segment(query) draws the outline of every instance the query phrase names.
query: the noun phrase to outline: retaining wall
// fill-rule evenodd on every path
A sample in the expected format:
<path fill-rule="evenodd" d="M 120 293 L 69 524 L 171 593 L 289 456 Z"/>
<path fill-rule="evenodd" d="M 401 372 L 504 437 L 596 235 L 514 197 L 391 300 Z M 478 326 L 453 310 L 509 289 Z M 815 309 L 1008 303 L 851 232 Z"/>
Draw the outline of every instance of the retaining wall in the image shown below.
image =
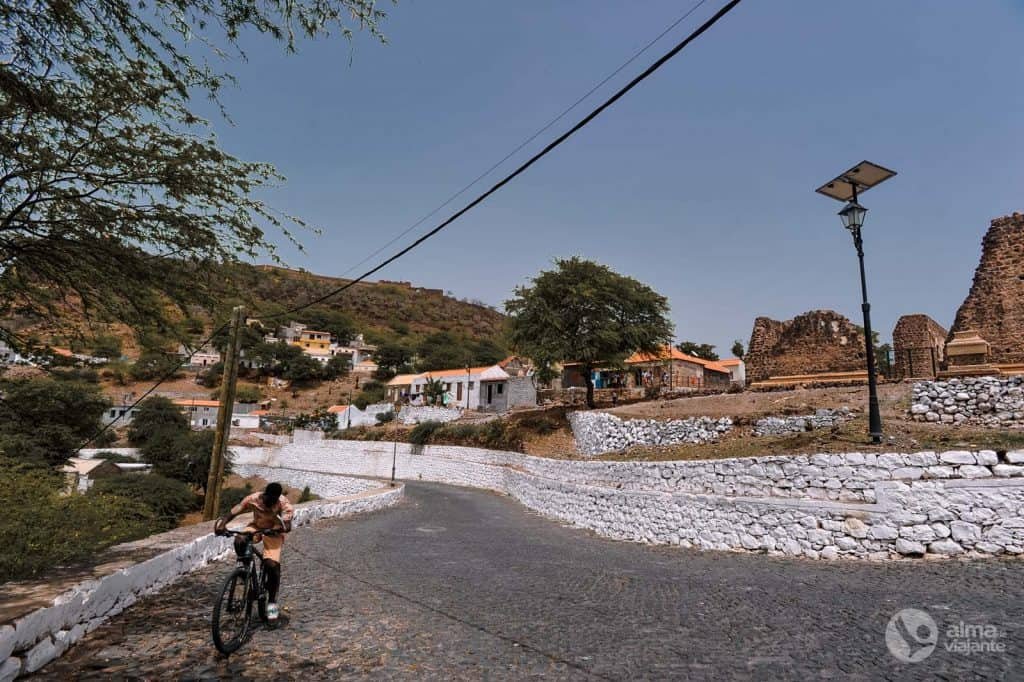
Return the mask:
<path fill-rule="evenodd" d="M 0 680 L 9 680 L 19 675 L 33 672 L 59 656 L 82 637 L 144 596 L 160 589 L 180 577 L 228 554 L 233 540 L 213 535 L 208 524 L 206 530 L 182 543 L 181 535 L 192 529 L 179 529 L 113 548 L 114 551 L 129 553 L 164 543 L 170 548 L 144 560 L 94 580 L 86 580 L 56 597 L 50 607 L 38 609 L 0 627 Z M 317 501 L 297 506 L 293 522 L 296 527 L 324 519 L 377 510 L 398 503 L 404 491 L 399 487 L 356 498 Z M 320 487 L 313 487 L 331 477 L 322 475 L 305 479 L 315 493 L 322 494 L 349 484 L 336 481 Z M 356 481 L 360 485 L 368 483 L 380 488 L 380 482 Z"/>
<path fill-rule="evenodd" d="M 826 454 L 676 462 L 627 462 L 558 460 L 473 448 L 348 441 L 326 441 L 316 444 L 294 444 L 265 454 L 262 465 L 381 477 L 390 475 L 393 452 L 398 479 L 427 480 L 505 492 L 540 513 L 619 539 L 724 550 L 743 550 L 816 558 L 887 559 L 926 555 L 991 555 L 1024 553 L 1024 452 L 977 451 Z"/>

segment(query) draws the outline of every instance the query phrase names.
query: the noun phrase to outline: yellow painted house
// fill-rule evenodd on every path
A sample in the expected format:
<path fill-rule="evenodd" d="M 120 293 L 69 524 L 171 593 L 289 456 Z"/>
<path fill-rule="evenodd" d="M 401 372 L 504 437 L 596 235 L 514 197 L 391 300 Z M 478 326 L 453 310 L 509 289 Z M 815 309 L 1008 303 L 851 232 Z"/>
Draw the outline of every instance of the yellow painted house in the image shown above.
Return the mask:
<path fill-rule="evenodd" d="M 302 330 L 297 339 L 291 344 L 301 347 L 305 353 L 311 355 L 326 356 L 330 354 L 331 335 L 329 332 L 312 330 Z"/>

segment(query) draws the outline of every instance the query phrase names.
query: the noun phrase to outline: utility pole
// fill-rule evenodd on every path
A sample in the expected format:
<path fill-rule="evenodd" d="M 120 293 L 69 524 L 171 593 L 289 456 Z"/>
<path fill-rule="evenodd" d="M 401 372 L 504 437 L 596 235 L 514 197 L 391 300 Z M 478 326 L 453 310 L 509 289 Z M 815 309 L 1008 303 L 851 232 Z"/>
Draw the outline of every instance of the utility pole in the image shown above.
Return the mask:
<path fill-rule="evenodd" d="M 235 397 L 240 352 L 241 328 L 244 318 L 243 306 L 235 306 L 232 313 L 229 341 L 225 356 L 217 424 L 206 489 L 203 516 L 204 520 L 212 520 L 218 516 L 220 495 L 224 470 L 226 448 L 229 437 Z"/>

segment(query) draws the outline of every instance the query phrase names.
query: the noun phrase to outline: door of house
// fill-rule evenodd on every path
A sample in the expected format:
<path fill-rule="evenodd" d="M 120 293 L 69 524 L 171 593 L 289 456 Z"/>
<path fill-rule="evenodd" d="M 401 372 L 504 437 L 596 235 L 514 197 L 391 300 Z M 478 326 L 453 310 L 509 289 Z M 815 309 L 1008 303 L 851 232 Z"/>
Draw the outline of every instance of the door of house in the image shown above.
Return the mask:
<path fill-rule="evenodd" d="M 461 403 L 463 396 L 463 382 L 459 382 L 457 385 L 457 393 L 456 400 Z"/>
<path fill-rule="evenodd" d="M 493 397 L 493 393 L 494 385 L 489 383 L 487 386 L 487 403 L 488 405 L 492 404 Z"/>

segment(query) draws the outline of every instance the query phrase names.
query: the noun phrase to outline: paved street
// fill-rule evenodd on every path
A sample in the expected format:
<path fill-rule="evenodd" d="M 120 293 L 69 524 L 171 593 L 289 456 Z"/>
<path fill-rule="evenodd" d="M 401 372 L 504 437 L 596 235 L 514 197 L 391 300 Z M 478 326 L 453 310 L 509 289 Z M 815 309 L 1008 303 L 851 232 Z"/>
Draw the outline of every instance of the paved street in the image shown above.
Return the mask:
<path fill-rule="evenodd" d="M 994 561 L 967 563 L 923 561 L 883 565 L 782 560 L 756 555 L 688 551 L 607 541 L 534 515 L 510 499 L 477 491 L 421 483 L 409 485 L 402 506 L 366 516 L 323 523 L 294 532 L 285 547 L 282 601 L 288 621 L 275 631 L 260 630 L 230 661 L 214 654 L 208 623 L 213 595 L 230 564 L 222 562 L 188 577 L 109 622 L 41 673 L 44 679 L 98 678 L 165 679 L 333 679 L 366 675 L 400 679 L 643 678 L 838 678 L 842 679 L 1020 677 L 1024 614 L 1024 561 Z M 885 631 L 892 614 L 907 606 L 926 610 L 939 624 L 938 648 L 920 664 L 899 664 L 886 649 Z M 945 650 L 950 625 L 996 625 L 995 645 L 1005 645 L 1005 653 L 952 654 Z"/>

